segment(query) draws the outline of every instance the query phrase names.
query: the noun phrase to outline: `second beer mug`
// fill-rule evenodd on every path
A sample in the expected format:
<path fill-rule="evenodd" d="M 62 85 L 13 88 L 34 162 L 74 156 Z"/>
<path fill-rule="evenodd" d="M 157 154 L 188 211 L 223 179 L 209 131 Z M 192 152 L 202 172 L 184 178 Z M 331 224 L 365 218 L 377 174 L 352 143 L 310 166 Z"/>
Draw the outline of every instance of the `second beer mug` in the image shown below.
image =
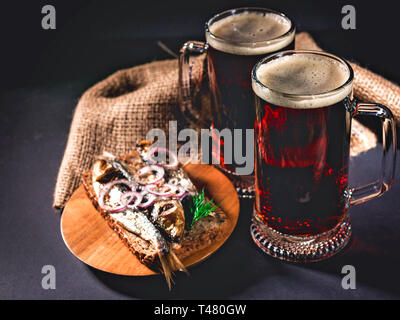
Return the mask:
<path fill-rule="evenodd" d="M 256 149 L 256 198 L 251 232 L 254 240 L 261 249 L 272 256 L 291 261 L 314 261 L 326 258 L 341 250 L 350 239 L 351 231 L 348 210 L 350 206 L 369 200 L 380 195 L 389 189 L 393 182 L 396 150 L 396 141 L 395 124 L 391 111 L 383 105 L 372 103 L 357 103 L 352 97 L 353 79 L 353 70 L 347 62 L 333 55 L 315 51 L 286 51 L 268 57 L 257 64 L 252 71 L 252 84 L 256 99 L 255 145 Z M 349 188 L 348 183 L 349 149 L 352 118 L 358 115 L 369 115 L 377 117 L 382 121 L 383 137 L 382 143 L 383 153 L 382 168 L 379 180 L 363 187 Z"/>
<path fill-rule="evenodd" d="M 287 49 L 294 49 L 295 28 L 292 23 L 284 14 L 267 9 L 259 8 L 241 8 L 226 11 L 216 15 L 206 23 L 205 31 L 206 43 L 193 41 L 185 43 L 181 51 L 180 64 L 180 100 L 181 106 L 190 117 L 196 121 L 197 115 L 192 107 L 191 88 L 191 57 L 207 52 L 208 75 L 211 95 L 212 121 L 211 127 L 221 132 L 225 128 L 233 135 L 233 129 L 242 129 L 241 133 L 232 140 L 232 146 L 224 144 L 223 134 L 219 135 L 213 135 L 213 143 L 221 147 L 218 152 L 213 152 L 213 163 L 231 179 L 241 197 L 252 197 L 254 193 L 254 176 L 251 172 L 246 175 L 238 174 L 236 169 L 243 165 L 235 161 L 234 153 L 241 156 L 246 147 L 246 129 L 254 129 L 254 99 L 252 94 L 250 77 L 251 71 L 256 62 L 266 55 Z M 230 150 L 230 155 L 224 155 L 225 146 Z"/>

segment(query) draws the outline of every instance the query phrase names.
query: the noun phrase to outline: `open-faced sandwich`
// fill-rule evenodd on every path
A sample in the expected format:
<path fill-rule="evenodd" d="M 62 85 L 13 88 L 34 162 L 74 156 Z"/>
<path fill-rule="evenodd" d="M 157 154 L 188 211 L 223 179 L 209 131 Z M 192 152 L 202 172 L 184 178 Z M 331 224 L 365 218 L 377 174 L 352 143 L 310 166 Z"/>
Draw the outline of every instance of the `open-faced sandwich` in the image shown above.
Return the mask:
<path fill-rule="evenodd" d="M 83 175 L 83 184 L 88 195 L 97 209 L 120 238 L 137 257 L 140 262 L 153 269 L 159 269 L 165 276 L 170 289 L 172 272 L 179 270 L 187 272 L 182 260 L 194 253 L 209 246 L 212 242 L 220 240 L 225 234 L 229 226 L 229 221 L 225 215 L 213 202 L 205 197 L 204 190 L 197 190 L 179 162 L 177 156 L 166 149 L 152 147 L 152 141 L 141 141 L 134 152 L 117 159 L 113 154 L 105 153 L 97 158 L 90 170 Z"/>

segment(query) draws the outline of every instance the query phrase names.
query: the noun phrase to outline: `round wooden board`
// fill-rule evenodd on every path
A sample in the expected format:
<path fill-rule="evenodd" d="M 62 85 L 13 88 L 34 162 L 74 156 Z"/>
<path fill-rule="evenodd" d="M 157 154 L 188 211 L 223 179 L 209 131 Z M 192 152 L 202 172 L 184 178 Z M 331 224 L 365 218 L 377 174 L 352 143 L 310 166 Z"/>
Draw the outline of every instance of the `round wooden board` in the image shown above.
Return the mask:
<path fill-rule="evenodd" d="M 92 204 L 82 185 L 74 193 L 66 205 L 61 218 L 61 232 L 65 243 L 71 252 L 79 259 L 90 266 L 103 271 L 121 275 L 144 276 L 157 274 L 145 266 L 127 248 Z M 204 260 L 217 250 L 229 237 L 236 225 L 239 213 L 239 200 L 236 192 L 232 184 L 226 176 L 218 170 L 208 165 L 200 164 L 189 164 L 184 169 L 199 190 L 204 187 L 207 195 L 225 212 L 229 220 L 230 226 L 222 239 L 182 260 L 187 268 Z"/>

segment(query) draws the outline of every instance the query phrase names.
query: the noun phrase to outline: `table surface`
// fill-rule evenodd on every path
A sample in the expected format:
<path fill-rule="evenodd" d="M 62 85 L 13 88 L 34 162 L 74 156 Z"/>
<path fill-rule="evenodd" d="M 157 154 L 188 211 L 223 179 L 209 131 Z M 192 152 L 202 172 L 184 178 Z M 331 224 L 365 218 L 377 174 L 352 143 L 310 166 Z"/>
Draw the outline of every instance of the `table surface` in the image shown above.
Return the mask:
<path fill-rule="evenodd" d="M 393 188 L 380 198 L 350 209 L 354 237 L 351 243 L 342 253 L 322 262 L 302 265 L 282 262 L 265 255 L 253 244 L 249 232 L 252 201 L 242 201 L 238 225 L 228 242 L 208 260 L 190 270 L 191 276 L 177 275 L 175 288 L 169 293 L 162 277 L 137 278 L 112 275 L 91 268 L 80 262 L 69 252 L 62 239 L 59 226 L 61 213 L 52 209 L 53 192 L 58 168 L 62 158 L 75 105 L 82 93 L 92 85 L 116 70 L 155 60 L 170 58 L 156 43 L 161 41 L 176 53 L 186 39 L 204 39 L 202 32 L 204 21 L 214 13 L 231 7 L 247 5 L 242 1 L 222 1 L 217 3 L 206 0 L 193 7 L 175 1 L 145 4 L 141 7 L 121 1 L 78 1 L 70 3 L 53 1 L 57 11 L 57 30 L 43 31 L 40 27 L 42 1 L 32 1 L 9 5 L 6 11 L 11 12 L 19 6 L 26 6 L 21 15 L 22 22 L 11 28 L 2 28 L 2 38 L 8 49 L 2 51 L 3 60 L 0 97 L 1 164 L 0 259 L 0 298 L 7 299 L 232 299 L 391 299 L 400 297 L 399 259 L 400 232 L 400 198 L 399 169 Z M 340 25 L 342 4 L 304 1 L 301 8 L 293 1 L 269 1 L 268 6 L 285 12 L 295 20 L 299 30 L 309 30 L 322 47 L 334 53 L 356 61 L 394 81 L 400 82 L 397 44 L 392 39 L 397 10 L 363 1 L 353 1 L 357 14 L 357 29 L 344 31 Z M 351 185 L 357 185 L 377 177 L 380 164 L 380 150 L 377 148 L 351 161 Z M 43 265 L 54 265 L 56 272 L 56 290 L 44 290 L 41 285 Z M 356 270 L 356 290 L 344 290 L 340 284 L 344 275 L 340 272 L 345 265 L 353 265 Z M 11 25 L 14 21 L 11 15 L 0 23 Z M 266 6 L 261 2 L 255 1 L 252 5 Z"/>

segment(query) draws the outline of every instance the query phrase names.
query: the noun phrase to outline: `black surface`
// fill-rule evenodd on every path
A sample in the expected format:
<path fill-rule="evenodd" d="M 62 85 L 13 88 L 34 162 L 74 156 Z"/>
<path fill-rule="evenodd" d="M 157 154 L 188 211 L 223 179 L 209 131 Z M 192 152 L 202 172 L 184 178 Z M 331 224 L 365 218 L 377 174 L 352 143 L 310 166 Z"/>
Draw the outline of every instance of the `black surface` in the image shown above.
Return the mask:
<path fill-rule="evenodd" d="M 40 299 L 200 298 L 277 299 L 388 299 L 400 297 L 399 267 L 400 187 L 397 181 L 389 192 L 380 198 L 351 209 L 354 236 L 351 244 L 343 253 L 323 262 L 307 265 L 285 263 L 266 256 L 253 244 L 249 234 L 250 202 L 243 202 L 237 228 L 222 249 L 205 262 L 191 269 L 191 276 L 178 275 L 172 293 L 168 289 L 161 277 L 137 278 L 115 276 L 89 268 L 76 259 L 64 245 L 59 229 L 60 213 L 51 208 L 53 191 L 57 172 L 63 154 L 73 110 L 80 95 L 93 84 L 118 69 L 170 57 L 155 44 L 160 40 L 176 52 L 184 41 L 190 39 L 203 39 L 203 25 L 206 19 L 223 9 L 248 5 L 271 7 L 285 12 L 295 20 L 299 29 L 310 31 L 322 47 L 336 54 L 355 60 L 394 81 L 400 82 L 400 74 L 396 35 L 398 30 L 396 6 L 388 2 L 353 1 L 357 11 L 357 30 L 345 31 L 340 28 L 340 9 L 346 2 L 305 1 L 280 1 L 231 1 L 202 1 L 198 3 L 156 2 L 138 4 L 130 1 L 52 1 L 57 10 L 57 31 L 43 31 L 40 26 L 42 1 L 17 1 L 2 7 L 1 31 L 3 35 L 0 104 L 1 155 L 0 272 L 0 298 L 7 299 L 33 298 Z M 379 169 L 379 150 L 373 150 L 351 164 L 351 181 L 353 185 L 368 181 L 369 175 L 375 178 Z M 357 290 L 343 290 L 341 268 L 348 264 L 353 265 L 357 272 Z M 43 265 L 55 265 L 57 278 L 56 290 L 43 290 L 41 286 Z"/>

